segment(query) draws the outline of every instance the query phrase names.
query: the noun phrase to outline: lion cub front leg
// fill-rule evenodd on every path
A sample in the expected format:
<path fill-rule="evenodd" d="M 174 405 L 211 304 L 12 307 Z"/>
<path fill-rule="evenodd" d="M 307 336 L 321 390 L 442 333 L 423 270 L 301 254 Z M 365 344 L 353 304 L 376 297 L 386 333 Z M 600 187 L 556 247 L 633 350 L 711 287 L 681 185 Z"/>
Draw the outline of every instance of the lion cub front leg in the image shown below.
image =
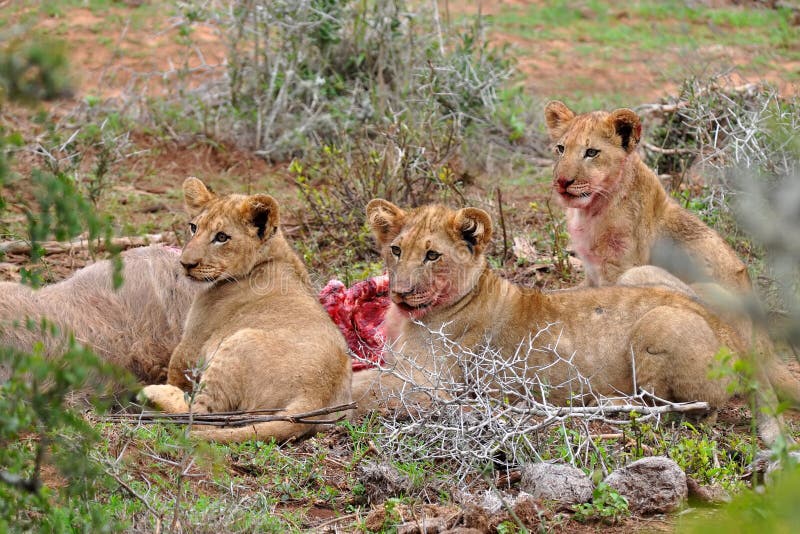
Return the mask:
<path fill-rule="evenodd" d="M 141 391 L 139 400 L 144 404 L 148 404 L 166 413 L 184 413 L 189 411 L 189 407 L 186 400 L 184 391 L 172 385 L 164 384 L 166 385 L 151 385 L 144 387 Z"/>
<path fill-rule="evenodd" d="M 200 348 L 193 343 L 187 343 L 182 340 L 173 351 L 170 360 L 167 375 L 167 384 L 177 387 L 184 391 L 191 391 L 193 384 L 193 380 L 196 384 L 200 379 L 199 373 L 195 373 L 195 369 L 198 364 L 198 356 L 200 353 Z"/>

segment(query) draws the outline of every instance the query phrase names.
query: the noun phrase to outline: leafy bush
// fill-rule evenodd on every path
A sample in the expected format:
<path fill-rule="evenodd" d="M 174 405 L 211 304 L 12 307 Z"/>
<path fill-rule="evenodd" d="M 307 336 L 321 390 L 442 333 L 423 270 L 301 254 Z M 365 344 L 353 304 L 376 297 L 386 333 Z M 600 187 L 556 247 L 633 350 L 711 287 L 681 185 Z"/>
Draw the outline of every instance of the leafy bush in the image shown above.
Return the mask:
<path fill-rule="evenodd" d="M 107 483 L 102 466 L 90 459 L 90 452 L 100 435 L 71 402 L 75 393 L 91 401 L 109 393 L 109 384 L 123 380 L 123 376 L 70 337 L 66 351 L 53 360 L 45 356 L 44 345 L 40 343 L 29 353 L 0 345 L 0 366 L 4 373 L 0 391 L 0 461 L 0 530 L 89 531 L 106 532 L 123 528 L 93 496 Z M 28 227 L 34 262 L 41 256 L 40 241 L 54 236 L 58 239 L 66 239 L 86 230 L 90 240 L 110 236 L 111 226 L 108 219 L 97 215 L 91 203 L 82 195 L 73 179 L 57 167 L 50 170 L 36 170 L 32 175 L 36 205 L 27 211 Z M 63 89 L 63 71 L 66 65 L 62 48 L 43 42 L 20 42 L 0 56 L 0 106 L 6 98 L 29 101 L 58 96 Z M 0 187 L 4 185 L 8 173 L 6 145 L 21 145 L 20 135 L 0 130 Z M 46 322 L 35 324 L 29 322 L 28 328 L 55 335 L 55 328 Z M 42 280 L 35 273 L 23 273 L 23 277 L 34 285 Z M 0 210 L 6 204 L 0 189 Z"/>
<path fill-rule="evenodd" d="M 93 500 L 94 493 L 104 484 L 102 467 L 88 457 L 100 435 L 77 409 L 68 407 L 75 392 L 92 399 L 108 393 L 111 379 L 121 379 L 121 374 L 70 338 L 66 351 L 55 361 L 43 356 L 43 346 L 37 346 L 31 354 L 0 346 L 0 363 L 11 372 L 9 378 L 0 385 L 0 410 L 4 415 L 0 422 L 0 503 L 0 525 L 4 531 L 12 525 L 21 531 L 36 525 L 45 530 L 56 531 L 91 528 L 107 531 L 111 521 L 100 505 Z M 43 323 L 41 325 L 29 324 L 29 328 L 55 333 L 53 326 Z M 43 480 L 45 468 L 50 483 L 62 487 L 58 490 L 47 487 Z"/>
<path fill-rule="evenodd" d="M 5 99 L 28 101 L 48 100 L 69 94 L 68 67 L 63 43 L 38 36 L 32 39 L 26 38 L 10 39 L 0 52 L 0 102 Z"/>
<path fill-rule="evenodd" d="M 786 472 L 781 474 L 776 483 L 763 489 L 763 491 L 747 491 L 740 494 L 728 505 L 712 513 L 705 511 L 701 514 L 694 514 L 683 519 L 678 525 L 677 531 L 687 533 L 724 532 L 794 532 L 800 522 L 800 510 L 797 506 L 797 496 L 800 492 L 800 468 L 793 466 Z"/>
<path fill-rule="evenodd" d="M 66 240 L 85 231 L 91 249 L 98 239 L 104 239 L 107 243 L 107 249 L 115 256 L 114 285 L 121 286 L 121 261 L 118 255 L 119 250 L 110 243 L 113 230 L 110 217 L 97 214 L 92 203 L 81 194 L 72 178 L 61 172 L 54 174 L 34 169 L 31 176 L 34 185 L 37 207 L 27 212 L 29 240 L 32 242 L 31 259 L 35 262 L 45 254 L 39 243 L 53 236 L 58 240 Z M 35 270 L 29 271 L 22 269 L 23 280 L 35 286 L 42 284 L 41 274 Z"/>
<path fill-rule="evenodd" d="M 593 491 L 592 502 L 572 506 L 575 513 L 573 517 L 578 521 L 583 522 L 597 520 L 607 523 L 616 523 L 630 514 L 627 499 L 604 482 L 600 482 Z"/>

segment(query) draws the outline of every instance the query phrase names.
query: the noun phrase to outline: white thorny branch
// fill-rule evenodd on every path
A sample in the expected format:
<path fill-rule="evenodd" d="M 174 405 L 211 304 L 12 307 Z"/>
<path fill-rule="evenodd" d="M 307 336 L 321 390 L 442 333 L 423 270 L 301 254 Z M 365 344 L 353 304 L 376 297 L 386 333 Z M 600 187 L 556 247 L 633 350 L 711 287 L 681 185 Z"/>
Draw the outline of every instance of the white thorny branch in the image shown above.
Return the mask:
<path fill-rule="evenodd" d="M 393 376 L 403 384 L 399 391 L 382 391 L 392 409 L 384 415 L 377 442 L 387 455 L 399 461 L 417 459 L 449 461 L 462 482 L 476 469 L 490 464 L 511 466 L 541 459 L 539 451 L 550 427 L 561 425 L 560 437 L 574 454 L 570 459 L 574 463 L 596 449 L 589 424 L 595 422 L 616 427 L 633 422 L 630 413 L 635 412 L 637 422 L 654 420 L 656 426 L 660 424 L 662 414 L 669 412 L 708 412 L 707 403 L 671 403 L 637 387 L 634 355 L 631 351 L 634 396 L 621 392 L 615 396 L 601 395 L 592 388 L 591 377 L 584 376 L 574 363 L 575 354 L 565 356 L 559 353 L 560 331 L 557 324 L 548 324 L 519 343 L 512 354 L 502 354 L 487 339 L 475 350 L 462 346 L 446 333 L 446 324 L 437 330 L 429 329 L 428 353 L 421 358 L 403 358 L 402 347 L 396 346 L 386 348 L 387 363 L 381 365 L 381 372 Z M 558 390 L 561 397 L 568 391 L 569 405 L 556 405 L 548 401 L 550 392 Z M 576 436 L 567 432 L 567 424 L 578 429 L 579 443 L 570 443 Z M 559 383 L 548 383 L 544 375 L 567 377 Z M 550 363 L 536 366 L 530 362 L 544 360 Z"/>

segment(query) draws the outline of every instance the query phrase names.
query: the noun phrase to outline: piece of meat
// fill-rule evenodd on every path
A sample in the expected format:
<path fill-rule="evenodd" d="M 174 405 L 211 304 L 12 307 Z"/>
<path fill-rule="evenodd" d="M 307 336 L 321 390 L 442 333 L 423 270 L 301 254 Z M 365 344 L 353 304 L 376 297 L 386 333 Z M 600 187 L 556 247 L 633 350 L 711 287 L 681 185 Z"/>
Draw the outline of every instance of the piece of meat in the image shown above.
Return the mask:
<path fill-rule="evenodd" d="M 388 293 L 389 283 L 388 276 L 384 275 L 358 282 L 348 288 L 339 280 L 331 280 L 321 291 L 318 298 L 336 325 L 340 328 L 353 355 L 353 372 L 371 367 L 370 361 L 376 364 L 382 363 L 383 349 L 385 338 L 383 326 L 384 317 L 390 304 Z"/>

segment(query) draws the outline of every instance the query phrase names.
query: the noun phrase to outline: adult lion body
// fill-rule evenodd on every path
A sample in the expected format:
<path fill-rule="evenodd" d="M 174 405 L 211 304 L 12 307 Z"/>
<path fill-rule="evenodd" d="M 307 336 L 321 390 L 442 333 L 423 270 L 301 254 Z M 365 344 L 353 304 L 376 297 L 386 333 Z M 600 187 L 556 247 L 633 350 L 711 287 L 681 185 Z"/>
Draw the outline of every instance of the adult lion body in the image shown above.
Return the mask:
<path fill-rule="evenodd" d="M 295 414 L 350 403 L 351 364 L 343 337 L 316 299 L 303 264 L 285 240 L 278 226 L 279 218 L 277 202 L 268 195 L 214 195 L 196 178 L 188 178 L 184 184 L 186 206 L 192 220 L 193 235 L 181 254 L 181 262 L 190 277 L 214 282 L 197 296 L 190 310 L 182 340 L 173 352 L 169 367 L 168 385 L 150 385 L 142 391 L 151 402 L 169 412 L 188 412 L 183 392 L 193 387 L 187 376 L 196 367 L 205 365 L 192 409 L 196 414 L 236 410 L 275 409 L 278 415 Z M 196 436 L 221 441 L 240 441 L 253 438 L 283 441 L 314 432 L 320 425 L 279 421 L 272 421 L 239 428 L 201 429 Z"/>
<path fill-rule="evenodd" d="M 394 372 L 364 371 L 354 374 L 353 397 L 362 412 L 381 407 L 392 397 L 409 388 L 406 380 L 397 377 L 404 374 L 418 383 L 430 382 L 435 353 L 446 355 L 430 332 L 444 332 L 461 347 L 475 351 L 487 343 L 504 357 L 515 355 L 521 345 L 536 337 L 536 345 L 529 350 L 525 364 L 536 378 L 551 385 L 547 401 L 558 404 L 574 400 L 574 382 L 569 379 L 577 372 L 589 378 L 595 394 L 613 396 L 622 393 L 632 394 L 636 385 L 662 398 L 675 401 L 705 401 L 717 409 L 729 398 L 726 381 L 707 378 L 721 346 L 738 352 L 744 345 L 735 332 L 696 302 L 680 294 L 659 288 L 611 287 L 543 293 L 534 289 L 523 289 L 497 276 L 488 267 L 482 251 L 491 237 L 491 221 L 487 213 L 471 207 L 456 211 L 437 205 L 406 211 L 383 200 L 373 200 L 367 208 L 368 218 L 389 271 L 392 303 L 386 319 L 386 331 L 393 340 Z M 778 430 L 773 419 L 761 421 L 762 433 L 767 440 L 774 439 Z M 767 383 L 762 402 L 775 402 Z M 572 360 L 570 365 L 552 365 L 559 357 Z M 459 366 L 444 362 L 459 380 Z"/>
<path fill-rule="evenodd" d="M 593 286 L 614 285 L 660 285 L 692 295 L 698 295 L 728 322 L 734 324 L 748 342 L 753 338 L 758 363 L 764 366 L 772 384 L 783 398 L 800 406 L 800 384 L 774 362 L 777 356 L 765 328 L 754 328 L 742 305 L 747 300 L 754 301 L 752 285 L 745 265 L 721 236 L 667 194 L 654 172 L 647 167 L 635 150 L 641 136 L 641 124 L 638 116 L 630 109 L 618 109 L 611 112 L 598 111 L 577 115 L 561 102 L 553 101 L 545 107 L 545 117 L 556 155 L 553 187 L 566 212 L 567 225 L 573 245 L 585 268 L 587 284 Z M 663 267 L 667 273 L 649 266 Z"/>
<path fill-rule="evenodd" d="M 0 344 L 31 352 L 36 342 L 43 342 L 46 356 L 56 357 L 64 351 L 69 334 L 106 360 L 128 370 L 143 383 L 164 382 L 170 355 L 180 339 L 185 318 L 193 298 L 204 285 L 185 278 L 179 265 L 177 251 L 164 246 L 148 246 L 122 252 L 123 270 L 123 285 L 114 289 L 111 260 L 103 260 L 82 269 L 66 280 L 35 290 L 21 284 L 8 282 L 0 283 Z M 59 333 L 52 335 L 27 327 L 26 318 L 37 324 L 44 318 L 59 329 Z M 8 370 L 0 367 L 0 380 L 7 380 Z"/>

